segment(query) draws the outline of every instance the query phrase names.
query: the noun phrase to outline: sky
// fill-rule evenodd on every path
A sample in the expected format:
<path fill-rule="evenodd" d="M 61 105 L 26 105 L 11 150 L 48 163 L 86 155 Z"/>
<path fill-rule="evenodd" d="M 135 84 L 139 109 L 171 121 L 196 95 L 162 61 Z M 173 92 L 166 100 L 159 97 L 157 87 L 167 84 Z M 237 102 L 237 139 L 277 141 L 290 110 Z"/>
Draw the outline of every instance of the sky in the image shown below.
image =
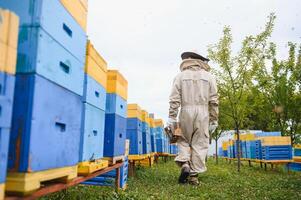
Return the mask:
<path fill-rule="evenodd" d="M 263 29 L 269 14 L 273 11 L 277 16 L 275 28 L 271 40 L 277 44 L 279 57 L 284 59 L 287 55 L 287 41 L 301 43 L 301 0 L 251 0 L 247 1 L 237 0 L 212 0 L 208 1 L 200 0 L 123 0 L 89 0 L 88 23 L 88 36 L 96 48 L 108 63 L 110 69 L 118 69 L 124 75 L 128 82 L 128 103 L 137 103 L 150 113 L 154 113 L 156 118 L 168 119 L 168 100 L 173 79 L 179 71 L 181 61 L 180 54 L 185 51 L 197 51 L 206 57 L 208 45 L 216 43 L 222 35 L 223 26 L 231 26 L 234 41 L 233 48 L 234 52 L 239 50 L 242 41 L 247 35 L 260 33 Z"/>
<path fill-rule="evenodd" d="M 287 53 L 286 45 L 288 41 L 301 43 L 301 15 L 300 11 L 301 5 L 301 0 L 291 0 L 287 1 L 279 0 L 251 0 L 247 1 L 235 0 L 212 0 L 208 1 L 198 0 L 126 0 L 89 0 L 88 23 L 88 36 L 96 48 L 108 63 L 110 68 L 117 69 L 123 74 L 128 81 L 128 103 L 138 103 L 141 107 L 159 118 L 168 119 L 168 99 L 173 79 L 179 71 L 179 66 L 181 62 L 180 56 L 182 52 L 196 50 L 206 56 L 208 45 L 216 43 L 222 35 L 223 27 L 227 25 L 231 27 L 234 40 L 233 50 L 238 50 L 245 36 L 259 33 L 263 28 L 270 13 L 275 12 L 277 16 L 275 29 L 271 39 L 278 45 L 280 57 L 285 57 Z"/>

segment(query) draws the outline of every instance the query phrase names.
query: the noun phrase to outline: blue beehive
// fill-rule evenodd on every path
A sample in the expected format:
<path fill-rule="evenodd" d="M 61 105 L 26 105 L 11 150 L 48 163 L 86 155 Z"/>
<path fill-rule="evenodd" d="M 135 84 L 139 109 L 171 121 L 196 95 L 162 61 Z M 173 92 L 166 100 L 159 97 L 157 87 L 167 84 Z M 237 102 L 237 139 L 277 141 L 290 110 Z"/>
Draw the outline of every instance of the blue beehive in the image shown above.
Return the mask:
<path fill-rule="evenodd" d="M 107 93 L 106 109 L 106 113 L 111 114 L 116 114 L 122 117 L 127 118 L 127 101 L 123 99 L 123 98 L 116 94 L 112 93 Z"/>
<path fill-rule="evenodd" d="M 105 88 L 90 76 L 91 75 L 85 74 L 84 94 L 83 98 L 85 103 L 86 102 L 104 111 L 105 111 L 106 107 L 106 92 Z"/>
<path fill-rule="evenodd" d="M 88 185 L 103 186 L 114 186 L 115 179 L 117 174 L 116 171 L 117 170 L 114 170 L 107 173 L 91 179 L 83 183 L 84 184 Z M 128 177 L 128 158 L 126 157 L 123 165 L 120 169 L 120 186 L 121 188 L 125 188 L 127 183 Z"/>
<path fill-rule="evenodd" d="M 0 184 L 5 182 L 6 177 L 8 154 L 9 143 L 10 129 L 8 128 L 0 128 Z"/>
<path fill-rule="evenodd" d="M 105 111 L 98 108 L 85 102 L 84 106 L 82 126 L 83 130 L 82 131 L 82 135 L 80 147 L 80 162 L 84 161 L 97 160 L 103 157 L 103 151 L 104 135 L 105 115 Z"/>
<path fill-rule="evenodd" d="M 0 0 L 0 6 L 7 9 L 14 11 L 20 18 L 20 26 L 22 27 L 26 26 L 31 27 L 41 27 L 45 31 L 51 36 L 53 40 L 47 42 L 52 42 L 57 41 L 64 48 L 68 51 L 82 63 L 84 63 L 85 59 L 86 47 L 86 42 L 87 38 L 85 32 L 81 27 L 58 0 L 13 0 Z M 30 56 L 34 52 L 38 52 L 37 50 L 33 50 L 31 44 L 27 43 L 28 46 L 24 46 L 18 49 L 25 49 L 18 58 L 20 63 L 18 71 L 22 73 L 24 69 L 21 67 L 31 67 L 27 65 L 22 65 L 24 57 L 22 57 L 26 55 Z M 25 35 L 24 29 L 20 29 L 20 43 L 30 35 Z M 46 55 L 51 57 L 55 52 L 51 49 L 45 48 Z M 66 60 L 60 60 L 63 62 L 67 61 Z M 81 81 L 78 78 L 77 81 Z M 48 63 L 43 63 L 46 65 Z M 26 50 L 28 53 L 26 54 Z"/>
<path fill-rule="evenodd" d="M 9 141 L 11 124 L 13 107 L 14 90 L 15 84 L 15 77 L 12 75 L 7 74 L 2 72 L 0 72 L 0 113 L 1 111 L 0 118 L 0 183 L 4 183 L 6 178 L 7 164 L 8 159 Z"/>
<path fill-rule="evenodd" d="M 126 129 L 127 119 L 118 115 L 114 114 L 106 114 L 105 125 L 104 149 L 104 157 L 110 157 L 121 156 L 125 154 L 125 147 L 126 133 Z"/>
<path fill-rule="evenodd" d="M 175 144 L 170 144 L 170 154 L 176 155 L 177 153 L 178 155 L 178 146 Z"/>
<path fill-rule="evenodd" d="M 248 156 L 247 155 L 246 142 L 247 141 L 241 141 L 241 146 L 242 158 L 247 158 Z"/>
<path fill-rule="evenodd" d="M 301 154 L 301 148 L 294 148 L 294 156 L 299 156 L 300 158 Z"/>
<path fill-rule="evenodd" d="M 256 141 L 246 141 L 246 148 L 247 154 L 247 158 L 252 159 L 256 159 Z"/>
<path fill-rule="evenodd" d="M 256 155 L 256 159 L 261 160 L 262 158 L 262 149 L 261 140 L 256 140 L 255 143 L 255 149 Z"/>
<path fill-rule="evenodd" d="M 14 101 L 12 129 L 10 140 L 9 153 L 9 169 L 20 172 L 32 172 L 68 166 L 73 166 L 77 164 L 79 159 L 79 148 L 81 128 L 81 122 L 82 104 L 80 96 L 77 95 L 38 75 L 17 75 L 16 78 L 15 96 Z"/>
<path fill-rule="evenodd" d="M 126 139 L 129 139 L 130 141 L 130 147 L 129 154 L 132 155 L 140 155 L 143 153 L 142 148 L 142 122 L 137 118 L 127 118 L 127 128 Z"/>
<path fill-rule="evenodd" d="M 225 157 L 228 157 L 228 151 L 227 150 L 223 150 L 223 155 L 221 156 Z"/>
<path fill-rule="evenodd" d="M 255 134 L 257 138 L 258 137 L 262 137 L 273 136 L 281 136 L 281 132 L 260 132 Z"/>
<path fill-rule="evenodd" d="M 301 163 L 293 162 L 295 163 L 288 163 L 288 164 L 287 168 L 288 166 L 290 170 L 293 171 L 301 171 Z"/>
<path fill-rule="evenodd" d="M 152 127 L 150 129 L 151 143 L 151 152 L 156 152 L 156 148 L 155 135 L 155 131 L 156 129 Z"/>
<path fill-rule="evenodd" d="M 142 122 L 142 138 L 143 150 L 143 154 L 147 154 L 151 153 L 151 147 L 150 138 L 151 140 L 150 133 L 150 129 L 149 125 L 145 122 Z"/>
<path fill-rule="evenodd" d="M 11 126 L 12 113 L 13 103 L 14 93 L 15 81 L 15 77 L 12 75 L 7 74 L 2 72 L 0 72 L 0 128 L 10 128 Z"/>
<path fill-rule="evenodd" d="M 20 29 L 18 53 L 17 72 L 20 73 L 36 73 L 79 95 L 83 96 L 84 74 L 84 62 L 77 59 L 73 56 L 46 32 L 42 28 L 34 27 L 21 27 Z M 82 48 L 85 49 L 85 46 Z"/>
<path fill-rule="evenodd" d="M 292 146 L 290 145 L 279 145 L 275 146 L 262 146 L 262 159 L 265 160 L 291 160 L 292 158 Z"/>
<path fill-rule="evenodd" d="M 157 152 L 160 153 L 164 153 L 163 146 L 163 138 L 158 138 L 160 139 L 156 139 Z"/>

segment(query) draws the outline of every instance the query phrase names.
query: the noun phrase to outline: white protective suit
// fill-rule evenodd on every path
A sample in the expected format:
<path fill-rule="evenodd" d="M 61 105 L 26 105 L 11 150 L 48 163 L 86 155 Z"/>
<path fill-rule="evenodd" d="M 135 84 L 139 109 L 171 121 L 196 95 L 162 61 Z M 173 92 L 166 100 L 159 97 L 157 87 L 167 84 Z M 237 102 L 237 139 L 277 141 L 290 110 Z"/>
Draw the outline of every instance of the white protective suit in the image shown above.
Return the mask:
<path fill-rule="evenodd" d="M 207 170 L 205 163 L 206 156 L 208 152 L 209 144 L 209 122 L 218 121 L 218 100 L 217 87 L 215 79 L 209 71 L 210 68 L 208 64 L 198 59 L 184 59 L 180 67 L 181 72 L 176 77 L 174 80 L 172 90 L 170 97 L 170 102 L 169 117 L 174 120 L 177 118 L 179 107 L 181 107 L 181 111 L 179 116 L 179 120 L 183 136 L 178 141 L 179 154 L 174 161 L 183 162 L 189 162 L 190 166 L 190 174 L 193 175 L 204 172 Z"/>

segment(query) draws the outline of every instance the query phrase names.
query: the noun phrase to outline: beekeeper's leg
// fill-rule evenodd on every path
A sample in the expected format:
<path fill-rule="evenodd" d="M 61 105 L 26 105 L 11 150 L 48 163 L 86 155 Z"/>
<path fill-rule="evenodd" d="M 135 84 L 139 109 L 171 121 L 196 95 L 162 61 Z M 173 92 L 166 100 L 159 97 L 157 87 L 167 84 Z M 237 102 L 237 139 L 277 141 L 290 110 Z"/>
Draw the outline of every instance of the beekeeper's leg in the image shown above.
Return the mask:
<path fill-rule="evenodd" d="M 197 174 L 205 172 L 207 170 L 206 165 L 206 157 L 208 152 L 209 144 L 209 134 L 208 130 L 209 122 L 209 117 L 202 117 L 205 115 L 199 115 L 197 119 L 195 120 L 194 125 L 196 128 L 195 132 L 192 139 L 191 146 L 191 164 L 190 162 L 191 171 L 190 175 L 192 176 L 196 176 Z"/>
<path fill-rule="evenodd" d="M 176 159 L 177 164 L 181 166 L 181 173 L 179 177 L 179 183 L 184 184 L 182 183 L 187 183 L 190 172 L 191 151 L 190 142 L 191 138 L 191 134 L 193 131 L 193 121 L 190 119 L 189 112 L 181 112 L 180 119 L 180 124 L 182 132 L 182 136 L 178 141 L 179 154 L 176 158 L 175 161 Z"/>
<path fill-rule="evenodd" d="M 190 117 L 190 112 L 188 111 L 182 110 L 180 116 L 180 125 L 182 133 L 182 137 L 179 138 L 177 142 L 179 151 L 178 155 L 175 159 L 176 162 L 179 163 L 183 163 L 190 162 L 191 160 L 191 149 L 190 145 L 191 137 L 193 130 L 193 120 L 191 115 Z"/>

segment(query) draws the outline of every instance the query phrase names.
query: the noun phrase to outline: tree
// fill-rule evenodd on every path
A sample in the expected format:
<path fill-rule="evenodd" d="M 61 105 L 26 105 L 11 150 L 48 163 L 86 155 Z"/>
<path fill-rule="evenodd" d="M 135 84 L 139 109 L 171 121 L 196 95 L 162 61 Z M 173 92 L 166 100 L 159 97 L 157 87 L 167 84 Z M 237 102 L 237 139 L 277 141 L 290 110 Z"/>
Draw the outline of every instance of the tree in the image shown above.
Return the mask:
<path fill-rule="evenodd" d="M 214 70 L 218 81 L 220 98 L 225 99 L 226 104 L 227 106 L 221 108 L 220 113 L 223 113 L 232 119 L 234 128 L 237 136 L 237 141 L 240 141 L 240 129 L 244 127 L 245 123 L 245 120 L 249 114 L 248 103 L 249 91 L 253 83 L 254 70 L 259 67 L 265 65 L 265 56 L 270 49 L 268 43 L 268 39 L 270 38 L 274 25 L 275 15 L 271 14 L 265 27 L 264 31 L 256 36 L 247 36 L 242 43 L 241 50 L 234 57 L 231 49 L 232 39 L 231 31 L 229 27 L 224 28 L 222 37 L 217 44 L 210 45 L 208 50 L 210 59 L 220 66 Z M 241 153 L 239 142 L 236 142 L 237 148 L 238 171 L 240 171 L 240 151 Z"/>
<path fill-rule="evenodd" d="M 268 114 L 273 117 L 271 118 L 271 129 L 281 130 L 283 135 L 287 135 L 291 137 L 292 144 L 299 140 L 300 140 L 301 122 L 301 95 L 300 91 L 301 69 L 301 45 L 297 54 L 297 45 L 292 43 L 288 43 L 289 51 L 289 57 L 285 60 L 280 60 L 276 59 L 276 45 L 271 43 L 269 56 L 271 61 L 271 67 L 264 65 L 257 68 L 254 79 L 258 84 L 255 86 L 265 100 L 266 105 L 270 108 Z"/>

